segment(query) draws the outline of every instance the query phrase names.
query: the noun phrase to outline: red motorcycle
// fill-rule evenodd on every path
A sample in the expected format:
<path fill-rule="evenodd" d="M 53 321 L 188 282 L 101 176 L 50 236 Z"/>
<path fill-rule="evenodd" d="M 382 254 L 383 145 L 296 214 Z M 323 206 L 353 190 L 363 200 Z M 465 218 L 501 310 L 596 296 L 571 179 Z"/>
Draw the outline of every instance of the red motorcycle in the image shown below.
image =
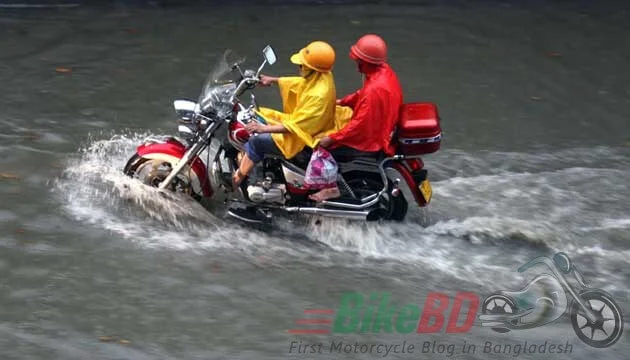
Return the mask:
<path fill-rule="evenodd" d="M 395 137 L 397 145 L 396 155 L 390 157 L 336 158 L 339 167 L 338 184 L 342 194 L 341 198 L 317 203 L 307 198 L 313 191 L 304 187 L 304 173 L 310 157 L 307 149 L 292 159 L 268 155 L 257 167 L 251 176 L 236 190 L 232 189 L 231 175 L 238 166 L 238 159 L 251 135 L 243 127 L 250 121 L 264 121 L 254 111 L 257 107 L 254 94 L 248 107 L 243 104 L 240 98 L 259 84 L 259 75 L 264 66 L 274 64 L 277 56 L 269 45 L 263 49 L 264 60 L 257 70 L 241 70 L 242 60 L 229 64 L 225 55 L 220 66 L 211 73 L 203 87 L 198 101 L 176 100 L 174 106 L 179 119 L 179 136 L 160 136 L 148 138 L 137 149 L 124 168 L 124 173 L 150 186 L 187 194 L 198 200 L 212 197 L 219 190 L 224 192 L 229 214 L 244 221 L 259 223 L 269 222 L 275 212 L 310 214 L 372 221 L 380 219 L 402 221 L 406 216 L 409 200 L 424 208 L 431 200 L 432 190 L 421 155 L 437 152 L 440 146 L 441 130 L 437 107 L 431 103 L 408 103 L 403 105 Z M 209 148 L 216 149 L 211 161 Z M 207 152 L 206 162 L 201 154 Z M 225 80 L 226 75 L 236 79 Z"/>

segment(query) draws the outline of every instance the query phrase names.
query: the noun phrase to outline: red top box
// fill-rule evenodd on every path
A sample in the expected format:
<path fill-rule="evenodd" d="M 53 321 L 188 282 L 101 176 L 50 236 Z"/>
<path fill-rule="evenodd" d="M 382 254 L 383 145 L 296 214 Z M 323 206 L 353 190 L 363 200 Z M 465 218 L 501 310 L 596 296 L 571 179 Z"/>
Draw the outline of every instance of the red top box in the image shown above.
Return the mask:
<path fill-rule="evenodd" d="M 397 153 L 405 155 L 419 155 L 433 153 L 440 149 L 441 133 L 440 120 L 436 105 L 432 103 L 419 102 L 417 103 L 408 103 L 402 105 L 398 125 L 398 146 Z"/>

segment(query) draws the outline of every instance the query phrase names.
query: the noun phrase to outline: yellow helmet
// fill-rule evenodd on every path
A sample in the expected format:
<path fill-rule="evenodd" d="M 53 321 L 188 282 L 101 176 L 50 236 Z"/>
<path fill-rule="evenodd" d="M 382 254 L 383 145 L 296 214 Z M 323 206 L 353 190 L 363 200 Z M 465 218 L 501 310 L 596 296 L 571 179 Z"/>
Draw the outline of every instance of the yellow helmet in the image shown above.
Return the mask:
<path fill-rule="evenodd" d="M 311 69 L 320 72 L 329 72 L 332 68 L 335 61 L 335 51 L 328 43 L 321 41 L 314 41 L 303 48 L 297 53 L 291 56 L 291 62 L 298 65 L 304 65 Z"/>

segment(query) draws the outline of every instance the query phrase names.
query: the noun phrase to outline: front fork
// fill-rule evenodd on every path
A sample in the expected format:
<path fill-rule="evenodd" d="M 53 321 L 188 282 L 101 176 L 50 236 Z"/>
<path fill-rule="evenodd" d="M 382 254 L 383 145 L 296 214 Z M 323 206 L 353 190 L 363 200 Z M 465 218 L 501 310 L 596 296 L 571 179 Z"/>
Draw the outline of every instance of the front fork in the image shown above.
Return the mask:
<path fill-rule="evenodd" d="M 202 138 L 187 150 L 177 164 L 171 171 L 167 177 L 159 184 L 158 188 L 162 190 L 166 189 L 177 175 L 181 172 L 188 163 L 200 153 L 209 145 L 209 141 L 211 137 L 214 132 L 222 123 L 218 120 L 210 125 L 204 132 Z"/>

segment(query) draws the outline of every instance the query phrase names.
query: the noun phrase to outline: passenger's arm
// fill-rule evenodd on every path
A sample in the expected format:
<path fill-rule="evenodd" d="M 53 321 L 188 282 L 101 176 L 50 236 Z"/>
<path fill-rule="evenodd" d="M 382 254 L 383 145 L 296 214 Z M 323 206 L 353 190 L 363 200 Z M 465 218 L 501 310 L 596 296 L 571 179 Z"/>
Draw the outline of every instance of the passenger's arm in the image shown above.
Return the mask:
<path fill-rule="evenodd" d="M 354 111 L 351 119 L 340 131 L 329 136 L 335 142 L 340 141 L 346 138 L 359 136 L 362 134 L 357 134 L 357 130 L 364 121 L 374 121 L 375 116 L 381 113 L 381 105 L 379 97 L 374 91 L 364 93 L 357 102 L 354 108 Z"/>
<path fill-rule="evenodd" d="M 359 96 L 359 91 L 357 91 L 353 93 L 346 96 L 339 100 L 338 105 L 342 106 L 346 106 L 350 107 L 354 109 L 356 103 Z"/>

